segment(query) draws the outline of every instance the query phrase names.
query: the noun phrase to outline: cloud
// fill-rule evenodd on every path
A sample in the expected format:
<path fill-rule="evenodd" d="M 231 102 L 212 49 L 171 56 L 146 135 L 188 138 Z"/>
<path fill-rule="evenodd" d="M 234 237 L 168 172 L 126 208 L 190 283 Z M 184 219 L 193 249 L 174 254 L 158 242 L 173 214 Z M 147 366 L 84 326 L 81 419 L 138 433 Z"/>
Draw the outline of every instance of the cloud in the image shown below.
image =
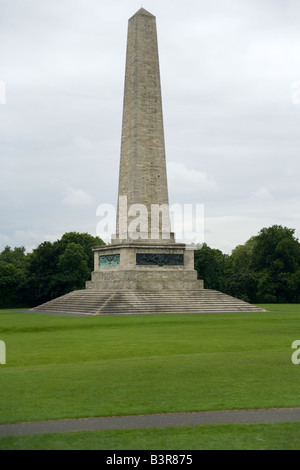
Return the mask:
<path fill-rule="evenodd" d="M 250 198 L 255 201 L 259 202 L 259 201 L 263 202 L 264 201 L 269 201 L 273 199 L 272 195 L 266 187 L 262 187 L 257 190 L 251 193 L 251 194 Z"/>
<path fill-rule="evenodd" d="M 49 235 L 45 233 L 39 232 L 34 232 L 30 230 L 24 231 L 26 230 L 17 230 L 8 237 L 7 235 L 0 233 L 0 250 L 2 251 L 5 246 L 15 247 L 19 247 L 24 246 L 27 252 L 30 252 L 37 247 L 40 243 L 44 241 L 48 241 L 53 242 L 57 240 L 61 237 L 61 234 L 51 234 Z"/>
<path fill-rule="evenodd" d="M 80 150 L 85 152 L 89 152 L 93 151 L 95 147 L 94 144 L 87 139 L 81 137 L 77 137 L 74 139 L 74 143 L 76 147 Z"/>
<path fill-rule="evenodd" d="M 94 198 L 92 197 L 87 193 L 81 189 L 77 189 L 70 187 L 68 187 L 64 197 L 63 200 L 63 204 L 70 206 L 84 206 L 93 204 L 94 200 Z"/>
<path fill-rule="evenodd" d="M 298 0 L 238 0 L 206 2 L 197 0 L 186 0 L 183 9 L 180 0 L 149 0 L 145 8 L 157 17 L 158 34 L 170 203 L 205 203 L 205 224 L 208 242 L 227 251 L 246 240 L 270 223 L 281 223 L 300 231 L 299 211 L 300 201 L 298 176 L 300 171 L 300 107 L 297 90 L 292 85 L 300 81 L 298 59 L 300 52 L 300 31 L 298 25 L 300 6 Z M 117 198 L 127 27 L 127 21 L 138 8 L 133 0 L 108 2 L 96 0 L 13 0 L 1 1 L 2 13 L 0 17 L 1 79 L 6 85 L 7 105 L 0 105 L 0 219 L 3 244 L 30 245 L 44 241 L 44 236 L 56 236 L 56 232 L 93 230 L 97 223 L 95 204 L 114 203 Z"/>
<path fill-rule="evenodd" d="M 204 171 L 200 171 L 192 168 L 188 168 L 185 164 L 176 162 L 170 162 L 167 164 L 168 180 L 168 184 L 170 189 L 173 193 L 177 192 L 184 193 L 186 196 L 194 194 L 195 192 L 200 193 L 214 191 L 217 189 L 217 185 L 213 178 Z"/>

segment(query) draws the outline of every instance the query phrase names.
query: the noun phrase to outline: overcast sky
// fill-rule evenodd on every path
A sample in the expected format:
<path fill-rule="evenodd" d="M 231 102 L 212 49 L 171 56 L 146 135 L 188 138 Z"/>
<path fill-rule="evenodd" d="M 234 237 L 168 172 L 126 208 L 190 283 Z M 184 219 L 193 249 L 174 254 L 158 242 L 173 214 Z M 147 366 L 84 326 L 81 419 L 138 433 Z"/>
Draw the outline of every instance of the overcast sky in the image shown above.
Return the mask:
<path fill-rule="evenodd" d="M 264 228 L 276 224 L 296 229 L 296 236 L 300 237 L 300 28 L 300 0 L 143 0 L 143 7 L 156 16 L 158 35 L 170 204 L 205 204 L 205 243 L 228 253 Z M 100 204 L 116 204 L 117 196 L 127 29 L 128 19 L 142 6 L 138 0 L 0 0 L 0 103 L 0 144 L 1 166 L 0 193 L 0 251 L 6 246 L 25 246 L 28 251 L 46 240 L 54 241 L 68 231 L 87 232 L 95 236 L 99 217 L 95 214 Z M 3 104 L 3 85 L 5 85 L 5 104 Z"/>

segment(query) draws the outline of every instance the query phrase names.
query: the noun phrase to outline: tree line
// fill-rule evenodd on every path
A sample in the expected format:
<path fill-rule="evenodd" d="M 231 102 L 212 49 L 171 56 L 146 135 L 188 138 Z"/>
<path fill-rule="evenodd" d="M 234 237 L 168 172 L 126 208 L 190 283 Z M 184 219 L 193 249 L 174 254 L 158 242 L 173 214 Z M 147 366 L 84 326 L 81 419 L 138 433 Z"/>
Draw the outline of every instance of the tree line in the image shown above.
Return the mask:
<path fill-rule="evenodd" d="M 220 250 L 211 248 L 206 244 L 195 250 L 195 266 L 199 279 L 203 279 L 205 288 L 218 290 L 251 303 L 300 303 L 300 244 L 295 235 L 295 229 L 275 225 L 268 228 L 263 228 L 258 235 L 252 237 L 243 245 L 237 246 L 229 256 Z M 35 306 L 74 290 L 85 288 L 85 281 L 89 280 L 94 267 L 92 247 L 105 244 L 100 238 L 84 233 L 69 232 L 63 235 L 61 239 L 54 242 L 45 241 L 30 253 L 26 253 L 24 247 L 11 248 L 7 246 L 0 254 L 0 308 Z"/>
<path fill-rule="evenodd" d="M 252 303 L 295 303 L 300 302 L 300 244 L 295 235 L 295 229 L 275 225 L 268 228 L 263 228 L 258 235 L 252 237 L 243 245 L 237 246 L 230 255 L 223 254 L 220 250 L 212 249 L 204 244 L 202 249 L 195 251 L 195 267 L 200 278 L 204 279 L 204 284 L 206 288 L 216 289 L 233 296 Z"/>
<path fill-rule="evenodd" d="M 7 246 L 0 254 L 0 307 L 5 308 L 14 307 L 35 306 L 53 299 L 74 290 L 85 288 L 85 281 L 89 279 L 94 267 L 92 247 L 105 244 L 99 237 L 94 237 L 86 233 L 69 232 L 63 235 L 61 239 L 54 242 L 45 241 L 30 253 L 25 254 L 25 247 L 11 248 Z"/>

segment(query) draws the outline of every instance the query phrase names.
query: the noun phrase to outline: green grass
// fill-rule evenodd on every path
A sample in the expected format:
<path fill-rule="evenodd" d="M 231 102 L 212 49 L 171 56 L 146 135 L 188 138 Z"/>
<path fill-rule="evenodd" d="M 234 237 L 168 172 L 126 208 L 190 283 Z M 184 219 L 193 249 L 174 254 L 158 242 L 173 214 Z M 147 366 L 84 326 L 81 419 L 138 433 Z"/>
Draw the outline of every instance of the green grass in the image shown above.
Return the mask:
<path fill-rule="evenodd" d="M 7 310 L 0 311 L 0 339 L 6 342 L 7 365 L 0 365 L 0 423 L 82 417 L 208 410 L 299 406 L 300 367 L 291 363 L 291 344 L 296 339 L 300 339 L 300 305 L 269 305 L 264 307 L 273 311 L 266 313 L 212 314 L 198 315 L 166 315 L 99 317 L 70 317 L 21 313 L 17 311 Z M 33 440 L 42 442 L 45 436 L 34 436 Z M 69 440 L 76 439 L 74 432 Z M 135 431 L 142 434 L 150 431 Z"/>
<path fill-rule="evenodd" d="M 300 450 L 299 438 L 300 430 L 300 423 L 273 423 L 271 424 L 247 424 L 213 425 L 190 427 L 152 428 L 148 429 L 111 431 L 63 433 L 12 437 L 7 437 L 0 439 L 0 450 L 121 450 L 246 450 Z"/>

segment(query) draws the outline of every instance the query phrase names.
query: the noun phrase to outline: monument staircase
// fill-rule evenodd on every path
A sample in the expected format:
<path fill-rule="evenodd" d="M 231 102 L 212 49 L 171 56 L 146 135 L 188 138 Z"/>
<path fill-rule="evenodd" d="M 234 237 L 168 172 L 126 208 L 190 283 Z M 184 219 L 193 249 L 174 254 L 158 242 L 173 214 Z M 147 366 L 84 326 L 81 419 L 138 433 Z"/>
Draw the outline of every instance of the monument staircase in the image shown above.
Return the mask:
<path fill-rule="evenodd" d="M 81 290 L 73 291 L 65 295 L 38 306 L 31 310 L 43 313 L 57 313 L 61 314 L 103 316 L 107 315 L 146 314 L 171 314 L 202 313 L 241 312 L 261 312 L 265 310 L 253 305 L 215 290 L 205 289 L 182 291 L 135 291 L 103 292 L 92 289 Z"/>

